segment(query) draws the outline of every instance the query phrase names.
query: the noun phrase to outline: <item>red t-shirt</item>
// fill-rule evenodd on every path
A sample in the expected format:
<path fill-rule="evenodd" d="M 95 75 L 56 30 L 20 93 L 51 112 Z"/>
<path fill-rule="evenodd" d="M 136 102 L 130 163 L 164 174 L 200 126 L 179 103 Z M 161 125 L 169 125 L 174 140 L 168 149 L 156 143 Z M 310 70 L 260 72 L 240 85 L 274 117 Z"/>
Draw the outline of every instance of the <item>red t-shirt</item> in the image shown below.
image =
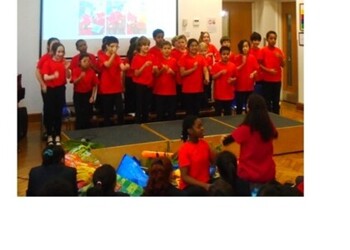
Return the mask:
<path fill-rule="evenodd" d="M 181 51 L 175 48 L 173 48 L 170 55 L 171 57 L 175 58 L 175 59 L 177 62 L 178 63 L 181 57 L 187 54 L 187 50 L 183 51 Z M 181 84 L 181 78 L 179 70 L 178 72 L 177 70 L 176 79 L 177 84 Z"/>
<path fill-rule="evenodd" d="M 215 45 L 214 45 L 210 43 L 208 45 L 208 53 L 212 53 L 213 55 L 213 61 L 215 62 L 220 60 L 220 54 L 218 50 Z"/>
<path fill-rule="evenodd" d="M 250 74 L 257 70 L 258 70 L 259 66 L 257 61 L 255 57 L 252 55 L 248 54 L 246 58 L 246 63 L 238 70 L 237 74 L 236 87 L 236 91 L 253 91 L 254 89 L 254 84 L 255 80 L 254 78 L 250 78 Z M 240 54 L 235 57 L 235 64 L 237 65 L 241 65 L 242 63 L 242 55 Z"/>
<path fill-rule="evenodd" d="M 153 91 L 154 94 L 161 95 L 176 95 L 176 75 L 178 71 L 177 63 L 175 59 L 171 57 L 167 59 L 163 57 L 160 61 L 159 71 L 164 66 L 162 65 L 166 65 L 175 73 L 169 73 L 165 70 L 159 75 L 155 78 L 155 83 Z"/>
<path fill-rule="evenodd" d="M 41 70 L 43 66 L 46 61 L 52 58 L 52 56 L 48 53 L 45 54 L 41 57 L 37 63 L 37 70 L 38 68 L 41 74 L 42 74 L 41 71 Z"/>
<path fill-rule="evenodd" d="M 258 48 L 252 47 L 251 49 L 250 47 L 249 54 L 253 55 L 256 59 L 257 61 L 259 58 L 260 50 L 262 49 Z M 259 66 L 258 71 L 258 72 L 255 77 L 255 81 L 262 81 L 263 79 L 263 75 L 262 70 Z"/>
<path fill-rule="evenodd" d="M 66 75 L 65 60 L 57 61 L 56 61 L 51 58 L 50 58 L 44 62 L 43 67 L 41 71 L 42 75 L 46 74 L 48 75 L 52 75 L 57 71 L 59 75 L 58 78 L 52 80 L 46 81 L 45 80 L 45 84 L 49 87 L 56 87 L 61 86 L 66 84 Z"/>
<path fill-rule="evenodd" d="M 280 54 L 284 60 L 285 56 L 284 54 L 279 48 L 275 47 L 271 47 L 267 46 L 262 48 L 260 52 L 258 61 L 264 66 L 267 68 L 272 69 L 272 68 L 276 70 L 278 74 L 272 74 L 264 70 L 263 71 L 263 77 L 264 81 L 273 82 L 281 82 L 282 76 L 282 74 L 281 59 L 275 55 Z"/>
<path fill-rule="evenodd" d="M 161 48 L 157 47 L 158 46 L 154 46 L 150 48 L 149 51 L 150 54 L 153 54 L 156 59 L 157 60 L 161 60 L 163 58 L 163 54 L 162 53 Z"/>
<path fill-rule="evenodd" d="M 113 94 L 120 93 L 123 91 L 122 87 L 121 74 L 121 70 L 120 65 L 122 62 L 120 56 L 118 55 L 115 56 L 113 61 L 110 66 L 110 67 L 107 68 L 104 64 L 105 62 L 109 60 L 110 56 L 104 53 L 100 53 L 98 58 L 99 62 L 99 67 L 101 68 L 100 79 L 100 84 L 98 89 L 98 93 L 101 94 Z"/>
<path fill-rule="evenodd" d="M 205 140 L 201 139 L 197 142 L 199 143 L 186 142 L 183 144 L 181 146 L 178 153 L 179 159 L 179 167 L 181 168 L 188 167 L 188 175 L 197 180 L 203 182 L 208 183 L 210 179 L 210 164 L 212 156 L 210 148 L 208 143 Z M 179 188 L 183 189 L 188 185 L 180 178 Z"/>
<path fill-rule="evenodd" d="M 81 79 L 75 84 L 74 85 L 74 92 L 81 93 L 87 93 L 92 91 L 93 87 L 99 83 L 99 81 L 94 70 L 90 68 L 85 71 L 85 76 Z M 73 83 L 80 75 L 82 71 L 83 70 L 79 67 L 75 67 L 72 71 L 72 75 L 71 82 Z"/>
<path fill-rule="evenodd" d="M 224 70 L 228 71 L 224 75 L 220 75 L 219 78 L 215 79 L 214 82 L 214 88 L 213 95 L 215 100 L 222 100 L 224 101 L 229 100 L 233 100 L 234 98 L 234 92 L 235 88 L 234 86 L 234 82 L 230 83 L 228 82 L 229 78 L 233 78 L 236 77 L 237 73 L 236 65 L 234 63 L 230 62 L 224 63 L 220 61 L 214 64 L 211 71 L 211 74 L 214 75 L 223 70 Z"/>
<path fill-rule="evenodd" d="M 131 69 L 134 71 L 133 80 L 134 83 L 148 86 L 148 87 L 152 87 L 153 81 L 153 66 L 156 65 L 155 59 L 154 55 L 149 53 L 146 55 L 142 55 L 138 53 L 137 52 L 133 58 L 131 65 Z M 152 64 L 151 65 L 144 68 L 144 69 L 139 76 L 135 76 L 135 70 L 140 69 L 144 64 L 144 63 L 151 60 Z"/>
<path fill-rule="evenodd" d="M 241 125 L 236 129 L 232 131 L 232 136 L 237 143 L 240 144 L 240 155 L 239 157 L 237 173 L 239 177 L 246 181 L 262 183 L 270 181 L 274 179 L 276 170 L 275 163 L 273 159 L 273 141 L 271 140 L 264 142 L 261 137 L 260 133 L 256 131 L 251 132 L 250 127 L 246 125 Z"/>
<path fill-rule="evenodd" d="M 181 78 L 182 88 L 182 92 L 185 93 L 199 93 L 203 92 L 203 81 L 204 77 L 203 68 L 207 66 L 206 62 L 203 56 L 198 54 L 194 56 L 193 56 L 189 54 L 185 54 L 179 61 L 179 67 L 184 67 L 185 71 L 186 70 L 193 68 L 195 62 L 199 62 L 196 70 L 190 74 Z"/>

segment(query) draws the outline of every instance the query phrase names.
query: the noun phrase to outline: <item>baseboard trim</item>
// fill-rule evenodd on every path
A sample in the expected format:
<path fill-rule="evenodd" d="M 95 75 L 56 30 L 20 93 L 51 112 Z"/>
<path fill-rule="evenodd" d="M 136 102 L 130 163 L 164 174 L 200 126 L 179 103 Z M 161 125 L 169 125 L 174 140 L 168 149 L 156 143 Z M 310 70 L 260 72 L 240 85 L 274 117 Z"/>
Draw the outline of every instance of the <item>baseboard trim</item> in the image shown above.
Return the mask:
<path fill-rule="evenodd" d="M 302 103 L 297 103 L 296 105 L 296 109 L 299 110 L 304 111 L 304 104 Z"/>
<path fill-rule="evenodd" d="M 42 121 L 42 114 L 40 113 L 32 113 L 34 114 L 29 114 L 28 117 L 28 122 L 38 122 Z"/>

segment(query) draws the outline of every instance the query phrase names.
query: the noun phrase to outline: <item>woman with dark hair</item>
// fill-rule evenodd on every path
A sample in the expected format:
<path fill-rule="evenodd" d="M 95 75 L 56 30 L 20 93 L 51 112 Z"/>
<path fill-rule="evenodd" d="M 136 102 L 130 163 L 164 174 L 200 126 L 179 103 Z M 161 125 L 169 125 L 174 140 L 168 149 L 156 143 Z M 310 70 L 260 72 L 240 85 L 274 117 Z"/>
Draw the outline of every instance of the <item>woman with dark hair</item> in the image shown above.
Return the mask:
<path fill-rule="evenodd" d="M 102 166 L 98 167 L 95 171 L 93 175 L 93 187 L 89 188 L 87 191 L 87 196 L 129 196 L 129 195 L 122 192 L 115 191 L 116 183 L 116 174 L 115 170 L 111 165 L 107 164 L 103 164 Z"/>
<path fill-rule="evenodd" d="M 260 185 L 275 179 L 275 174 L 276 170 L 275 163 L 273 159 L 273 139 L 277 138 L 278 134 L 269 116 L 264 98 L 258 94 L 252 93 L 248 100 L 248 111 L 242 124 L 229 135 L 224 138 L 223 145 L 227 145 L 235 141 L 240 145 L 240 154 L 237 174 L 240 179 L 250 184 L 251 188 L 257 185 Z"/>
<path fill-rule="evenodd" d="M 74 168 L 66 167 L 64 164 L 64 158 L 65 152 L 61 146 L 53 145 L 49 145 L 43 150 L 42 155 L 42 165 L 31 169 L 29 174 L 29 178 L 28 187 L 26 194 L 28 196 L 77 196 L 78 194 L 76 174 L 76 169 Z"/>
<path fill-rule="evenodd" d="M 148 182 L 144 190 L 143 196 L 183 196 L 187 194 L 183 191 L 178 189 L 171 184 L 171 180 L 173 169 L 173 167 L 169 159 L 165 157 L 157 158 L 153 160 L 149 169 L 148 173 L 149 177 Z"/>

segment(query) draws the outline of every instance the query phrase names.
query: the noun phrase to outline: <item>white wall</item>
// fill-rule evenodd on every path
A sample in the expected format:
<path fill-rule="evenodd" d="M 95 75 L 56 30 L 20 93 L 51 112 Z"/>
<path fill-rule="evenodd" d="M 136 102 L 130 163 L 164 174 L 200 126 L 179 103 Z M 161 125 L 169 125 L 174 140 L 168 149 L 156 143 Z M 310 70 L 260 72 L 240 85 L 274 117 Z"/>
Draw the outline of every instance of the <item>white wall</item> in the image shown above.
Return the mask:
<path fill-rule="evenodd" d="M 298 43 L 298 61 L 299 59 L 298 66 L 298 84 L 299 82 L 298 89 L 298 103 L 300 103 L 304 104 L 304 46 L 299 46 L 299 37 L 297 37 Z M 297 28 L 298 32 L 297 33 L 299 32 L 299 5 L 300 3 L 304 3 L 304 0 L 298 0 L 296 3 L 297 12 L 296 10 L 297 16 Z"/>

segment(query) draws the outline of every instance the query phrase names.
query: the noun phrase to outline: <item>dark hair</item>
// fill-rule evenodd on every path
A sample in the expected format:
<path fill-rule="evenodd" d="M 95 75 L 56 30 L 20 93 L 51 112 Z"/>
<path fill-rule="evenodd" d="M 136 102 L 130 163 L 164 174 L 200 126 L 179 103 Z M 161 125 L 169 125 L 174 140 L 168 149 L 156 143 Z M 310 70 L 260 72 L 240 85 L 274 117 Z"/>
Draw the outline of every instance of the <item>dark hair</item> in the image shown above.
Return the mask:
<path fill-rule="evenodd" d="M 261 35 L 259 33 L 255 32 L 253 32 L 250 37 L 250 41 L 261 41 L 262 39 Z"/>
<path fill-rule="evenodd" d="M 268 37 L 272 34 L 274 34 L 277 38 L 277 33 L 274 31 L 268 31 L 266 34 L 266 39 L 268 39 Z"/>
<path fill-rule="evenodd" d="M 188 137 L 188 129 L 192 128 L 193 127 L 195 122 L 198 118 L 197 116 L 189 115 L 184 118 L 182 125 L 182 132 L 181 139 L 185 142 L 187 141 Z"/>
<path fill-rule="evenodd" d="M 126 54 L 127 59 L 128 57 L 129 64 L 131 64 L 134 54 L 136 50 L 137 46 L 138 37 L 135 36 L 130 39 L 130 44 L 128 50 Z"/>
<path fill-rule="evenodd" d="M 102 166 L 98 167 L 95 171 L 93 175 L 93 184 L 94 186 L 88 189 L 87 192 L 87 196 L 105 196 L 112 195 L 114 194 L 114 190 L 116 183 L 116 174 L 115 170 L 111 165 L 107 164 L 103 164 Z"/>
<path fill-rule="evenodd" d="M 117 37 L 113 36 L 109 36 L 108 38 L 107 36 L 105 43 L 106 45 L 110 45 L 112 43 L 118 43 L 119 45 L 119 41 Z"/>
<path fill-rule="evenodd" d="M 282 184 L 277 181 L 273 180 L 263 185 L 259 190 L 257 196 L 302 196 L 302 195 L 298 190 L 298 189 L 288 184 Z"/>
<path fill-rule="evenodd" d="M 50 47 L 53 41 L 54 42 L 55 41 L 60 42 L 60 40 L 59 39 L 55 37 L 52 37 L 48 39 L 47 44 L 47 48 L 49 52 L 50 48 Z"/>
<path fill-rule="evenodd" d="M 106 43 L 109 37 L 110 36 L 104 36 L 102 39 L 102 41 L 101 50 L 104 51 L 106 50 Z"/>
<path fill-rule="evenodd" d="M 85 42 L 86 44 L 86 40 L 82 39 L 78 39 L 75 44 L 75 45 L 77 49 L 80 42 Z"/>
<path fill-rule="evenodd" d="M 198 46 L 199 42 L 194 38 L 192 38 L 188 40 L 187 44 L 187 48 L 189 48 L 192 43 L 195 42 L 196 42 Z"/>
<path fill-rule="evenodd" d="M 237 45 L 238 49 L 240 53 L 243 53 L 243 46 L 245 42 L 247 42 L 250 48 L 250 42 L 248 40 L 244 39 L 242 39 L 242 41 L 241 39 Z"/>
<path fill-rule="evenodd" d="M 237 173 L 237 159 L 235 155 L 231 152 L 226 150 L 221 152 L 217 155 L 216 164 L 217 168 L 221 178 L 228 183 L 229 183 L 234 189 L 236 185 Z"/>
<path fill-rule="evenodd" d="M 220 40 L 220 44 L 222 45 L 225 41 L 227 41 L 231 42 L 230 38 L 227 36 L 223 36 Z"/>
<path fill-rule="evenodd" d="M 153 38 L 154 38 L 159 34 L 163 34 L 164 36 L 164 31 L 161 29 L 158 29 L 154 30 L 152 34 Z"/>
<path fill-rule="evenodd" d="M 62 146 L 54 145 L 48 145 L 42 152 L 42 164 L 44 165 L 48 165 L 61 163 L 62 159 L 64 159 L 65 153 L 65 152 Z"/>
<path fill-rule="evenodd" d="M 230 52 L 231 51 L 229 47 L 225 46 L 222 46 L 219 51 L 221 55 L 223 51 L 227 51 Z"/>
<path fill-rule="evenodd" d="M 146 187 L 145 186 L 143 195 L 148 196 L 162 196 L 166 195 L 166 193 L 171 184 L 170 182 L 170 178 L 173 170 L 173 167 L 170 160 L 169 159 L 165 157 L 160 157 L 162 158 L 157 158 L 153 160 L 150 167 L 148 172 L 149 178 Z"/>
<path fill-rule="evenodd" d="M 54 56 L 55 54 L 56 53 L 58 48 L 61 46 L 65 49 L 64 45 L 59 42 L 58 43 L 54 43 L 52 46 L 52 51 Z"/>
<path fill-rule="evenodd" d="M 251 132 L 258 131 L 265 142 L 277 137 L 277 132 L 269 116 L 266 103 L 264 99 L 260 94 L 252 93 L 248 99 L 248 112 L 242 124 L 250 126 Z"/>
<path fill-rule="evenodd" d="M 198 40 L 200 42 L 204 41 L 203 40 L 203 38 L 205 34 L 208 34 L 209 38 L 209 41 L 211 41 L 211 38 L 209 32 L 205 31 L 201 31 L 200 34 L 200 36 Z"/>

